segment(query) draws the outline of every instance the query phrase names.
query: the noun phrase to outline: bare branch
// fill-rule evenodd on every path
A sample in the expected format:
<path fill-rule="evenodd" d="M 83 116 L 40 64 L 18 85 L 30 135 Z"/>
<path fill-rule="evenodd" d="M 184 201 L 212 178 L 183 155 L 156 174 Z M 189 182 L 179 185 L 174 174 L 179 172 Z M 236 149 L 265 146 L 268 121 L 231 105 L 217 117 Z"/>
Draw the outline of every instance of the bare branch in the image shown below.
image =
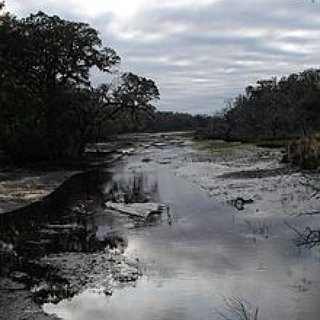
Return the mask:
<path fill-rule="evenodd" d="M 292 226 L 287 222 L 284 223 L 290 228 L 290 229 L 294 231 L 293 241 L 296 246 L 301 247 L 305 247 L 310 249 L 316 246 L 320 245 L 320 230 L 314 229 L 309 228 L 311 227 L 306 227 L 304 231 L 302 232 L 298 230 Z"/>
<path fill-rule="evenodd" d="M 314 185 L 314 184 L 303 182 L 301 180 L 300 184 L 306 187 L 311 189 L 312 191 L 313 189 L 313 193 L 310 197 L 309 200 L 319 195 L 320 197 L 320 188 Z"/>
<path fill-rule="evenodd" d="M 254 306 L 245 300 L 237 298 L 238 297 L 232 297 L 228 298 L 225 298 L 225 308 L 224 312 L 222 312 L 218 310 L 218 314 L 220 315 L 222 319 L 229 320 L 258 320 L 259 318 L 259 308 L 255 306 Z"/>

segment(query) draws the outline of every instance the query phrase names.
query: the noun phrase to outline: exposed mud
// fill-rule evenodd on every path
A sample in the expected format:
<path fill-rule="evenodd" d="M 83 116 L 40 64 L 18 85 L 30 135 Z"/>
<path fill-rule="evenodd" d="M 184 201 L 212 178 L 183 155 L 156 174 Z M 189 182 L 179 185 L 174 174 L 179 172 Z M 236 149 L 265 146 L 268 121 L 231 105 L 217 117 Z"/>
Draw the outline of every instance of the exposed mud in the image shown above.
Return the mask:
<path fill-rule="evenodd" d="M 318 268 L 317 251 L 300 252 L 295 246 L 304 247 L 298 240 L 314 235 L 303 230 L 312 224 L 315 228 L 319 222 L 317 214 L 303 215 L 319 211 L 319 194 L 311 188 L 317 181 L 317 175 L 300 173 L 279 163 L 282 151 L 238 144 L 213 150 L 198 150 L 197 145 L 182 135 L 138 135 L 134 144 L 128 144 L 118 155 L 131 155 L 128 159 L 118 162 L 114 168 L 100 166 L 92 170 L 72 176 L 51 194 L 28 206 L 0 216 L 0 273 L 0 319 L 55 319 L 55 313 L 64 319 L 124 319 L 129 316 L 133 319 L 210 319 L 216 316 L 214 309 L 222 307 L 223 297 L 241 293 L 272 318 L 291 319 L 295 313 L 301 318 L 316 319 L 317 312 L 315 303 L 319 282 L 314 271 Z M 100 145 L 98 151 L 93 146 L 91 151 L 102 157 L 104 145 Z M 205 190 L 212 200 L 207 198 L 201 189 Z M 42 304 L 49 315 L 42 312 Z M 274 298 L 274 291 L 280 295 Z"/>
<path fill-rule="evenodd" d="M 106 208 L 105 202 L 145 203 L 151 200 L 156 190 L 154 184 L 148 191 L 141 176 L 133 176 L 132 180 L 114 182 L 110 179 L 113 174 L 101 165 L 98 169 L 76 174 L 67 180 L 51 194 L 28 206 L 0 215 L 0 288 L 2 292 L 0 300 L 0 319 L 43 319 L 47 318 L 41 311 L 41 305 L 46 302 L 57 303 L 63 299 L 69 298 L 84 290 L 91 288 L 110 296 L 114 287 L 128 283 L 134 283 L 142 273 L 136 259 L 129 259 L 122 255 L 127 245 L 127 239 L 123 230 L 127 227 L 138 227 L 151 224 L 147 217 L 137 217 Z M 17 296 L 17 300 L 10 297 Z M 155 219 L 152 223 L 158 223 Z M 16 306 L 16 302 L 22 305 Z"/>
<path fill-rule="evenodd" d="M 0 277 L 0 318 L 2 320 L 16 319 L 35 320 L 58 320 L 58 318 L 52 315 L 48 315 L 43 312 L 41 305 L 34 303 L 29 292 L 24 288 L 23 284 L 21 284 L 8 278 L 4 278 Z"/>
<path fill-rule="evenodd" d="M 69 170 L 57 170 L 46 172 L 46 171 L 18 169 L 9 170 L 3 170 L 0 174 L 0 214 L 6 212 L 20 208 L 29 204 L 40 200 L 56 189 L 62 182 L 66 180 L 75 173 L 75 171 Z"/>
<path fill-rule="evenodd" d="M 282 153 L 282 149 L 277 149 L 259 148 L 252 145 L 242 144 L 230 144 L 220 148 L 203 149 L 195 151 L 190 151 L 180 163 L 176 171 L 178 175 L 186 178 L 205 190 L 214 201 L 231 203 L 229 202 L 239 197 L 246 199 L 252 199 L 254 202 L 250 207 L 252 211 L 257 213 L 257 216 L 282 216 L 306 214 L 310 212 L 318 211 L 319 207 L 319 203 L 320 193 L 316 194 L 312 186 L 320 186 L 319 174 L 315 173 L 299 172 L 295 169 L 281 163 Z"/>
<path fill-rule="evenodd" d="M 244 179 L 253 179 L 257 178 L 257 179 L 269 177 L 276 177 L 276 176 L 292 174 L 297 172 L 299 171 L 293 168 L 276 168 L 274 169 L 262 169 L 244 170 L 226 173 L 219 176 L 217 177 L 219 178 Z"/>
<path fill-rule="evenodd" d="M 246 306 L 257 306 L 262 318 L 287 320 L 298 319 L 318 319 L 319 281 L 317 276 L 319 264 L 317 247 L 309 249 L 295 241 L 298 234 L 293 230 L 301 231 L 301 235 L 308 237 L 309 233 L 302 231 L 310 225 L 315 229 L 319 224 L 318 216 L 292 215 L 285 211 L 277 210 L 280 206 L 286 208 L 277 197 L 289 191 L 297 198 L 296 189 L 291 188 L 287 180 L 296 182 L 302 195 L 310 198 L 310 194 L 301 183 L 303 179 L 309 179 L 313 176 L 294 172 L 279 163 L 282 155 L 280 150 L 263 149 L 239 144 L 226 145 L 218 151 L 197 150 L 197 145 L 181 137 L 164 138 L 159 135 L 152 137 L 155 141 L 114 169 L 113 182 L 108 190 L 115 190 L 106 203 L 110 208 L 119 210 L 126 215 L 148 217 L 148 211 L 156 211 L 161 204 L 169 204 L 169 216 L 164 209 L 155 224 L 133 224 L 128 221 L 127 246 L 124 256 L 139 260 L 142 272 L 134 287 L 116 287 L 110 297 L 97 293 L 94 288 L 89 288 L 71 298 L 57 303 L 44 303 L 44 310 L 51 314 L 57 314 L 67 320 L 79 320 L 128 319 L 136 320 L 163 319 L 191 320 L 198 319 L 221 319 L 217 310 L 224 310 L 226 297 L 236 297 L 232 301 L 249 302 Z M 126 188 L 127 183 L 121 183 L 122 187 L 117 186 L 120 181 L 134 181 L 133 177 L 143 182 L 144 193 L 135 196 L 126 190 L 142 190 L 136 187 Z M 308 209 L 311 204 L 316 205 L 316 194 L 311 200 L 299 201 L 299 208 Z M 223 174 L 242 172 L 230 177 L 221 177 Z M 141 201 L 139 205 L 135 204 L 136 198 Z M 215 196 L 210 192 L 216 190 Z M 280 185 L 279 180 L 285 180 Z M 120 202 L 108 203 L 115 200 Z"/>

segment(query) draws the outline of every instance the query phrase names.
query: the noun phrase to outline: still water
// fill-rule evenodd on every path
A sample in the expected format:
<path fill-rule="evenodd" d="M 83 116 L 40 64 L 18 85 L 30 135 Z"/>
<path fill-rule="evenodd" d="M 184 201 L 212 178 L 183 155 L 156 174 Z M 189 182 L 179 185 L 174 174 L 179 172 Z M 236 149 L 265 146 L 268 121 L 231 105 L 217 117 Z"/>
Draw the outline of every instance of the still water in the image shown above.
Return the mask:
<path fill-rule="evenodd" d="M 207 197 L 206 193 L 174 173 L 174 158 L 167 162 L 156 161 L 162 157 L 168 159 L 172 155 L 183 152 L 183 148 L 175 146 L 154 146 L 149 152 L 152 161 L 141 161 L 147 155 L 134 155 L 113 169 L 111 177 L 108 173 L 104 186 L 110 185 L 110 179 L 117 183 L 125 181 L 136 175 L 143 177 L 146 185 L 153 186 L 153 200 L 170 205 L 170 215 L 163 215 L 161 223 L 152 226 L 127 230 L 128 245 L 125 251 L 126 256 L 139 259 L 143 269 L 143 275 L 134 284 L 119 286 L 110 297 L 89 289 L 72 298 L 63 300 L 57 304 L 48 303 L 44 305 L 45 312 L 70 320 L 125 320 L 169 320 L 222 319 L 221 313 L 226 312 L 226 300 L 234 298 L 259 308 L 259 319 L 304 320 L 318 320 L 320 312 L 320 279 L 319 275 L 320 267 L 317 249 L 310 250 L 296 247 L 292 241 L 292 232 L 284 222 L 303 227 L 306 223 L 303 218 L 256 218 L 250 217 L 250 212 L 238 211 L 226 204 L 215 203 Z M 240 319 L 231 314 L 229 319 Z M 107 219 L 102 219 L 102 228 Z"/>

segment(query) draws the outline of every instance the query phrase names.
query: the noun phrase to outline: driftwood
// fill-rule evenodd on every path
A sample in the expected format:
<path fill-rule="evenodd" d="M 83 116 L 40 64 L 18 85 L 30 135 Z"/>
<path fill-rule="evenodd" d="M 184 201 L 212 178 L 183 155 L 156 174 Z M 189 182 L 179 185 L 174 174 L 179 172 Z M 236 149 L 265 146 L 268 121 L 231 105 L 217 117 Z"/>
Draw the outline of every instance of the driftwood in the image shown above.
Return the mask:
<path fill-rule="evenodd" d="M 224 312 L 217 310 L 218 313 L 221 318 L 225 320 L 258 320 L 259 318 L 259 308 L 253 305 L 245 300 L 234 297 L 229 297 L 231 298 L 225 298 L 225 310 Z"/>
<path fill-rule="evenodd" d="M 306 227 L 304 231 L 302 232 L 292 226 L 288 223 L 286 221 L 286 224 L 290 229 L 294 231 L 295 235 L 293 239 L 293 241 L 297 247 L 306 247 L 310 249 L 316 246 L 320 245 L 320 230 L 316 229 L 311 229 L 310 227 Z"/>
<path fill-rule="evenodd" d="M 320 211 L 313 211 L 309 212 L 304 212 L 296 214 L 293 215 L 295 216 L 299 216 L 297 217 L 302 216 L 311 216 L 315 215 L 320 214 Z"/>
<path fill-rule="evenodd" d="M 232 205 L 239 210 L 243 210 L 244 209 L 244 205 L 246 204 L 250 204 L 254 202 L 253 199 L 245 199 L 241 197 L 237 197 L 237 198 L 230 201 L 231 206 Z"/>

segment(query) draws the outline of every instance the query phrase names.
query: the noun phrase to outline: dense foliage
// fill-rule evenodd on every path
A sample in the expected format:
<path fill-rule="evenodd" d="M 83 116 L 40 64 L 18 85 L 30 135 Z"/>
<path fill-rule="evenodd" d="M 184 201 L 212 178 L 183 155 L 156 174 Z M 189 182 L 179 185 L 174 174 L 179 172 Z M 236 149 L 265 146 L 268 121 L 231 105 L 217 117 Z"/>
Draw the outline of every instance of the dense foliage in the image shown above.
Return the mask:
<path fill-rule="evenodd" d="M 264 138 L 277 139 L 303 135 L 312 133 L 319 130 L 320 124 L 320 70 L 310 69 L 297 74 L 292 74 L 287 77 L 282 77 L 279 81 L 275 78 L 258 81 L 256 86 L 247 86 L 245 93 L 238 96 L 233 101 L 228 101 L 227 106 L 223 111 L 213 117 L 210 129 L 210 136 L 223 138 L 227 140 L 252 140 Z"/>
<path fill-rule="evenodd" d="M 208 127 L 211 117 L 204 115 L 193 115 L 186 113 L 177 112 L 161 111 L 156 111 L 152 119 L 148 118 L 144 119 L 140 124 L 133 129 L 146 132 L 174 131 L 197 130 L 202 130 Z"/>
<path fill-rule="evenodd" d="M 153 101 L 159 99 L 159 91 L 153 81 L 130 73 L 116 74 L 120 58 L 112 48 L 104 47 L 97 31 L 85 23 L 64 20 L 57 16 L 50 16 L 40 11 L 20 20 L 4 10 L 4 5 L 0 4 L 0 122 L 0 141 L 2 148 L 16 160 L 56 159 L 63 157 L 73 157 L 81 155 L 87 142 L 105 138 L 110 131 L 126 121 L 135 121 L 143 114 L 152 115 L 155 109 Z M 117 81 L 94 87 L 90 80 L 90 72 L 93 68 L 103 73 L 115 74 Z"/>

